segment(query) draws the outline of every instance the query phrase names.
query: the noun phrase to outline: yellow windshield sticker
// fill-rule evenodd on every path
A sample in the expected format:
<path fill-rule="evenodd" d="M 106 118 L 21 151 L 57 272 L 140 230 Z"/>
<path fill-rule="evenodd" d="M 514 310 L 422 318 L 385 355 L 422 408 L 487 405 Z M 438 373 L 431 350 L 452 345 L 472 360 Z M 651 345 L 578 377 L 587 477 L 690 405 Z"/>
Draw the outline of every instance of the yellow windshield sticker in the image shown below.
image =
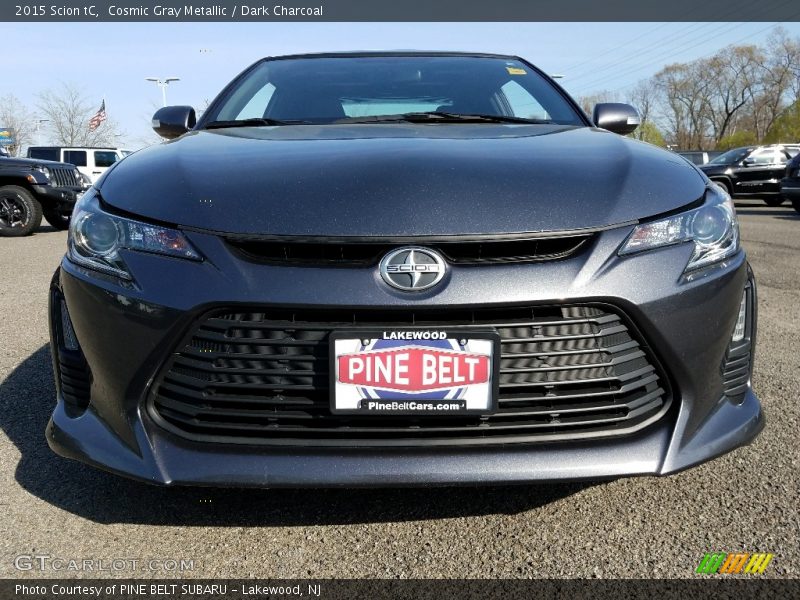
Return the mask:
<path fill-rule="evenodd" d="M 513 67 L 506 67 L 507 70 L 510 75 L 524 75 L 528 73 L 525 70 L 525 69 Z"/>

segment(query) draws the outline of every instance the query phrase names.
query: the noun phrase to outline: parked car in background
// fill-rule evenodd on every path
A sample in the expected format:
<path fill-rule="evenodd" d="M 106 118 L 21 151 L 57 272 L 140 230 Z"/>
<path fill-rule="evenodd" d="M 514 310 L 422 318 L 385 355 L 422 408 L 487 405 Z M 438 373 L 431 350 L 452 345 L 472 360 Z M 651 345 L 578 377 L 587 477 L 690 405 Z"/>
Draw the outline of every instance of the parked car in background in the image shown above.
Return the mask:
<path fill-rule="evenodd" d="M 780 191 L 780 181 L 785 172 L 787 163 L 800 149 L 797 145 L 767 145 L 765 146 L 749 146 L 732 149 L 718 156 L 699 168 L 715 183 L 726 190 L 732 197 L 747 197 L 762 198 L 768 206 L 778 206 L 785 201 Z"/>
<path fill-rule="evenodd" d="M 56 453 L 151 483 L 254 486 L 376 486 L 488 483 L 590 479 L 677 472 L 750 442 L 764 426 L 760 404 L 750 385 L 752 345 L 756 335 L 756 290 L 730 196 L 674 153 L 624 137 L 640 124 L 635 108 L 619 103 L 597 104 L 591 120 L 554 80 L 519 57 L 483 54 L 399 52 L 286 56 L 263 59 L 246 70 L 214 100 L 199 120 L 191 106 L 162 107 L 152 118 L 156 133 L 173 141 L 144 149 L 116 164 L 81 198 L 73 216 L 67 252 L 51 283 L 50 304 L 57 404 L 45 435 Z"/>
<path fill-rule="evenodd" d="M 782 196 L 790 201 L 796 212 L 800 213 L 800 153 L 797 153 L 787 166 L 785 176 L 781 181 L 780 191 Z"/>
<path fill-rule="evenodd" d="M 0 156 L 0 236 L 14 237 L 28 235 L 40 225 L 42 218 L 55 228 L 61 230 L 67 229 L 72 211 L 76 201 L 82 192 L 90 186 L 83 183 L 81 175 L 74 165 L 49 161 L 7 157 L 7 152 L 5 156 Z"/>
<path fill-rule="evenodd" d="M 73 164 L 94 183 L 110 166 L 127 155 L 125 150 L 114 148 L 90 147 L 33 146 L 28 148 L 27 157 L 62 162 Z"/>
<path fill-rule="evenodd" d="M 676 153 L 698 166 L 703 165 L 724 153 L 721 151 L 704 151 L 699 150 L 695 151 L 680 151 Z"/>

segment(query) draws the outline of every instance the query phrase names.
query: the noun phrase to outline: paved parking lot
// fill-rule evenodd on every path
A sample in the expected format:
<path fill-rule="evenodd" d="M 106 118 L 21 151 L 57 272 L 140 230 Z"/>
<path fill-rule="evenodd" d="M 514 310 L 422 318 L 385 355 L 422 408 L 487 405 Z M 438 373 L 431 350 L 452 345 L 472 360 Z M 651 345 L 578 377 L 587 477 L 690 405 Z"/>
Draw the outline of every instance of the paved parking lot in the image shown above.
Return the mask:
<path fill-rule="evenodd" d="M 73 576 L 78 573 L 15 569 L 15 556 L 34 555 L 89 561 L 96 572 L 84 575 L 172 576 L 176 570 L 171 560 L 186 560 L 184 577 L 691 577 L 705 551 L 758 551 L 775 553 L 766 575 L 778 577 L 800 577 L 800 442 L 800 216 L 789 208 L 769 208 L 757 200 L 738 203 L 743 239 L 758 279 L 760 322 L 754 382 L 767 413 L 768 427 L 754 444 L 710 463 L 669 478 L 638 478 L 593 485 L 567 485 L 464 489 L 305 491 L 163 489 L 131 482 L 55 456 L 47 446 L 42 433 L 55 400 L 47 341 L 46 302 L 48 281 L 64 250 L 66 234 L 46 228 L 26 239 L 0 239 L 0 557 L 0 576 Z M 115 571 L 111 559 L 127 559 L 126 567 Z"/>

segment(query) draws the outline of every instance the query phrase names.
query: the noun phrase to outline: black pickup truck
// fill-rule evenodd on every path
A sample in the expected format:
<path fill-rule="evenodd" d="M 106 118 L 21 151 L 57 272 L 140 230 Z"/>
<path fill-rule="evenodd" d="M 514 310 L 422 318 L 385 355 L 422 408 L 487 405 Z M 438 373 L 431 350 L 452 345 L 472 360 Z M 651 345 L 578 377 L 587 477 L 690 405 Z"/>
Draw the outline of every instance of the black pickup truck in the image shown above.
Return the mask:
<path fill-rule="evenodd" d="M 6 152 L 0 152 L 0 236 L 18 237 L 30 234 L 39 226 L 43 218 L 56 229 L 63 230 L 67 228 L 73 207 L 77 199 L 87 186 L 75 166 L 69 164 L 42 160 L 10 158 Z"/>

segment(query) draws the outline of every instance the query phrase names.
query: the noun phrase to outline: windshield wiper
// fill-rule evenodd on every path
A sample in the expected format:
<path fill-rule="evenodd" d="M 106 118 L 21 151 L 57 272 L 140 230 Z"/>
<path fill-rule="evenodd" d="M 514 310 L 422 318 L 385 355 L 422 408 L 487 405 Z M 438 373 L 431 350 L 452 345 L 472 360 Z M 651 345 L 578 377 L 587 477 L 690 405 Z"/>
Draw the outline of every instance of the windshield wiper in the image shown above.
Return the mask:
<path fill-rule="evenodd" d="M 202 129 L 230 128 L 235 127 L 273 126 L 289 124 L 291 122 L 265 118 L 247 118 L 249 119 L 233 120 L 226 120 L 212 121 L 204 125 Z M 297 123 L 302 123 L 302 121 L 297 121 Z"/>
<path fill-rule="evenodd" d="M 391 115 L 384 115 L 344 118 L 334 122 L 339 123 L 383 123 L 388 122 L 439 123 L 469 122 L 478 123 L 482 122 L 491 123 L 549 124 L 554 123 L 550 120 L 525 118 L 501 115 L 475 114 L 465 114 L 436 111 L 418 112 Z"/>

